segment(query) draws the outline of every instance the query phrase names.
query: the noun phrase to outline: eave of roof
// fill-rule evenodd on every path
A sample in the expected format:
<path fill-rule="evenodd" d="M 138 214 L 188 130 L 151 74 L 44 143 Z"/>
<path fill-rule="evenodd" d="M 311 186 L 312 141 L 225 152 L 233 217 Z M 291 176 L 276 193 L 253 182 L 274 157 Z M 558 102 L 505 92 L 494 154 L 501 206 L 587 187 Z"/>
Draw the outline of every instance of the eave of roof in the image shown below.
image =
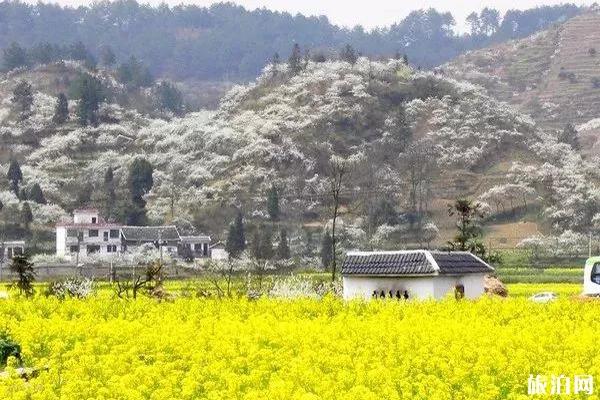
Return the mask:
<path fill-rule="evenodd" d="M 380 277 L 414 277 L 437 276 L 458 276 L 462 275 L 492 273 L 494 269 L 478 257 L 468 252 L 449 252 L 422 250 L 405 250 L 399 251 L 349 252 L 342 266 L 342 276 Z"/>

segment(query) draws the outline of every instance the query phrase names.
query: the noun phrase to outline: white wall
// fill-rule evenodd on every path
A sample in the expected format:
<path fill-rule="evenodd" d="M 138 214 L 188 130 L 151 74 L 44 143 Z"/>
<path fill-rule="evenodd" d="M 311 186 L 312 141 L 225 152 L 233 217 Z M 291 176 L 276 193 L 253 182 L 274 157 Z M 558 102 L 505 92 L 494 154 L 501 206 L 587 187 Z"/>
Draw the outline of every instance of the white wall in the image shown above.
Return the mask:
<path fill-rule="evenodd" d="M 99 221 L 99 217 L 98 212 L 92 211 L 78 211 L 74 213 L 73 218 L 73 222 L 76 224 L 80 223 L 91 224 L 92 222 L 92 218 L 96 218 L 96 222 L 98 223 Z"/>
<path fill-rule="evenodd" d="M 384 277 L 369 277 L 343 276 L 343 291 L 344 299 L 358 298 L 371 299 L 372 295 L 375 290 L 379 293 L 383 289 L 387 297 L 390 290 L 395 294 L 398 289 L 402 295 L 406 289 L 410 298 L 426 299 L 434 297 L 434 286 L 433 277 L 396 278 Z"/>
<path fill-rule="evenodd" d="M 435 298 L 438 299 L 442 298 L 449 293 L 454 293 L 455 287 L 458 285 L 464 285 L 465 294 L 465 298 L 472 299 L 480 297 L 484 292 L 484 278 L 485 274 L 469 274 L 461 276 L 439 276 L 435 278 Z"/>
<path fill-rule="evenodd" d="M 67 231 L 66 227 L 61 226 L 57 226 L 56 229 L 56 255 L 60 257 L 65 257 L 67 253 L 66 245 Z"/>
<path fill-rule="evenodd" d="M 403 293 L 406 289 L 409 294 L 409 299 L 426 299 L 430 298 L 437 299 L 441 299 L 449 293 L 454 293 L 455 286 L 459 284 L 463 285 L 465 289 L 465 297 L 471 299 L 481 296 L 484 292 L 484 278 L 485 274 L 471 274 L 462 276 L 439 276 L 417 277 L 369 277 L 347 276 L 343 276 L 343 291 L 344 299 L 358 298 L 371 299 L 372 295 L 375 290 L 379 293 L 383 289 L 387 296 L 390 289 L 395 295 L 396 289 Z"/>

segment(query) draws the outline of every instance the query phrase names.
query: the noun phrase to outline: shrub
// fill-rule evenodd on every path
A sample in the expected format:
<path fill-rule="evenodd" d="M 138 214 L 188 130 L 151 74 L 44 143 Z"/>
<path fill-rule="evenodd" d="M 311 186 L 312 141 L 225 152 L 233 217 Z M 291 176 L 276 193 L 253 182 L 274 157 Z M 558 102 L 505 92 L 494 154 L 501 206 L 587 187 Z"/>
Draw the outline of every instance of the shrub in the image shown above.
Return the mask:
<path fill-rule="evenodd" d="M 49 284 L 46 294 L 50 296 L 54 296 L 60 299 L 71 298 L 86 298 L 93 294 L 94 290 L 94 283 L 93 279 L 72 277 L 62 281 L 52 282 Z"/>
<path fill-rule="evenodd" d="M 8 358 L 12 356 L 21 361 L 21 349 L 20 345 L 13 340 L 11 338 L 6 332 L 0 331 L 0 367 L 6 367 Z"/>

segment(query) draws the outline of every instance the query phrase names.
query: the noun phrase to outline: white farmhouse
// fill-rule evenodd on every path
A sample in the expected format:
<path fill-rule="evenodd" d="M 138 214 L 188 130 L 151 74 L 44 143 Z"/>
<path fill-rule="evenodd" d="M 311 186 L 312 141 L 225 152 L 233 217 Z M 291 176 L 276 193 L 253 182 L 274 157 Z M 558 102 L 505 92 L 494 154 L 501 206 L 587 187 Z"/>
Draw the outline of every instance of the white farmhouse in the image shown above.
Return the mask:
<path fill-rule="evenodd" d="M 458 296 L 472 299 L 481 296 L 484 292 L 484 277 L 488 274 L 493 273 L 494 269 L 478 257 L 468 252 L 448 252 L 420 250 L 406 251 L 354 252 L 349 252 L 342 266 L 343 288 L 344 299 L 359 298 L 367 299 L 383 297 L 429 299 L 440 299 L 449 293 L 453 293 Z"/>
<path fill-rule="evenodd" d="M 56 224 L 56 254 L 60 257 L 69 257 L 77 254 L 81 257 L 93 254 L 108 254 L 134 251 L 138 248 L 150 244 L 173 256 L 181 256 L 185 254 L 197 258 L 210 257 L 210 245 L 211 239 L 208 235 L 186 236 L 181 236 L 176 227 L 171 225 L 163 226 L 129 226 L 105 221 L 100 217 L 97 209 L 78 209 L 74 211 L 72 220 Z"/>
<path fill-rule="evenodd" d="M 57 256 L 62 257 L 77 253 L 81 256 L 97 253 L 102 254 L 121 252 L 121 230 L 122 226 L 118 224 L 107 222 L 100 218 L 98 210 L 89 208 L 88 209 L 75 209 L 72 221 L 58 223 L 56 227 L 56 252 Z"/>

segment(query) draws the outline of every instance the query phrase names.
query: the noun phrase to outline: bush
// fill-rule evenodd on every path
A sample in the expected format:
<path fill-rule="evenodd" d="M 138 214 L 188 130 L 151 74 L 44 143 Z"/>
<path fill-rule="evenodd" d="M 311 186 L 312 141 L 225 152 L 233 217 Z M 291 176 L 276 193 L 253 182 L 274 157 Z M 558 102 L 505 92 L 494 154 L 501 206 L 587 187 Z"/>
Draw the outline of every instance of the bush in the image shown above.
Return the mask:
<path fill-rule="evenodd" d="M 21 361 L 21 348 L 19 344 L 12 340 L 10 336 L 5 332 L 0 331 L 0 367 L 5 367 L 7 363 L 8 358 L 12 356 Z"/>
<path fill-rule="evenodd" d="M 72 277 L 63 281 L 51 282 L 48 287 L 46 295 L 50 296 L 54 296 L 60 299 L 71 298 L 79 298 L 79 299 L 88 297 L 94 293 L 94 284 L 93 279 Z"/>

